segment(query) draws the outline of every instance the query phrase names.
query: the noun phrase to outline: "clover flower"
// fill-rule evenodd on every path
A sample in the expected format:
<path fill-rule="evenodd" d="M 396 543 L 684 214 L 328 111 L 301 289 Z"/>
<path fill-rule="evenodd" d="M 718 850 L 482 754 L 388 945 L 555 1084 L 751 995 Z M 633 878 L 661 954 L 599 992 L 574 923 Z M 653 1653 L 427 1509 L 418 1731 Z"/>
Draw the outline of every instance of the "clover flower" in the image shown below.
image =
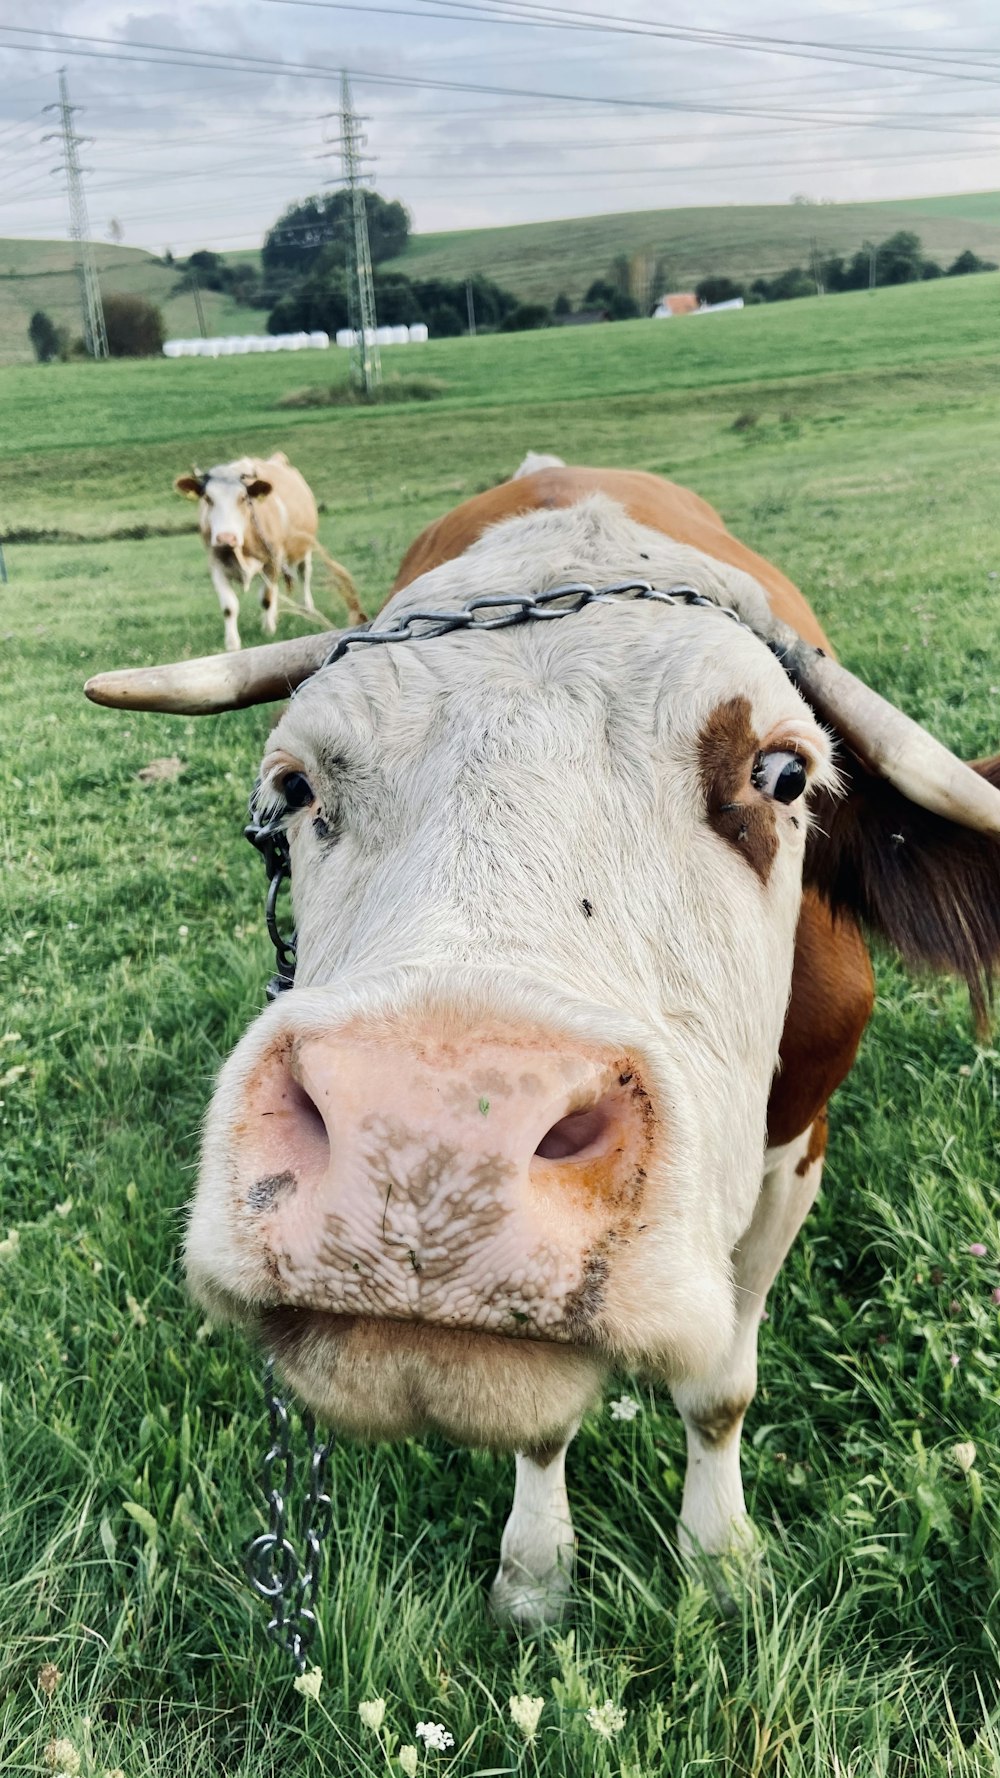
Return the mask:
<path fill-rule="evenodd" d="M 428 1722 L 417 1722 L 415 1733 L 417 1738 L 423 1740 L 427 1748 L 443 1752 L 454 1745 L 454 1738 L 441 1723 Z"/>
<path fill-rule="evenodd" d="M 16 1229 L 9 1229 L 6 1238 L 0 1241 L 0 1258 L 6 1258 L 13 1257 L 18 1251 L 20 1244 L 20 1232 Z"/>
<path fill-rule="evenodd" d="M 314 1666 L 298 1676 L 293 1680 L 293 1689 L 298 1693 L 315 1701 L 319 1698 L 323 1677 L 322 1669 L 318 1666 Z"/>
<path fill-rule="evenodd" d="M 77 1778 L 81 1770 L 81 1756 L 72 1742 L 65 1738 L 55 1738 L 46 1745 L 44 1752 L 45 1765 L 60 1778 Z"/>
<path fill-rule="evenodd" d="M 962 1441 L 954 1445 L 951 1450 L 951 1456 L 963 1473 L 967 1474 L 975 1464 L 977 1452 L 975 1443 L 971 1441 Z"/>
<path fill-rule="evenodd" d="M 960 1358 L 958 1354 L 954 1352 L 949 1354 L 949 1363 L 952 1369 L 957 1369 L 960 1363 Z"/>
<path fill-rule="evenodd" d="M 406 1778 L 414 1778 L 418 1768 L 419 1755 L 416 1746 L 412 1744 L 404 1744 L 398 1751 L 398 1761 Z"/>
<path fill-rule="evenodd" d="M 514 1725 L 520 1730 L 526 1741 L 531 1741 L 534 1737 L 544 1705 L 544 1698 L 521 1694 L 509 1698 L 509 1710 Z"/>
<path fill-rule="evenodd" d="M 50 1698 L 54 1695 L 61 1678 L 61 1672 L 53 1662 L 45 1662 L 39 1667 L 36 1677 L 37 1685 L 45 1697 Z"/>
<path fill-rule="evenodd" d="M 610 1403 L 610 1412 L 612 1420 L 627 1422 L 632 1420 L 641 1412 L 641 1404 L 626 1394 Z"/>
<path fill-rule="evenodd" d="M 382 1698 L 361 1702 L 357 1708 L 363 1726 L 376 1734 L 381 1729 L 386 1713 L 386 1701 Z"/>
<path fill-rule="evenodd" d="M 981 1242 L 974 1242 L 969 1244 L 967 1250 L 969 1254 L 975 1257 L 985 1257 L 988 1250 L 986 1245 Z"/>
<path fill-rule="evenodd" d="M 586 1713 L 586 1719 L 593 1732 L 609 1742 L 622 1730 L 625 1724 L 627 1713 L 626 1708 L 615 1705 L 612 1700 L 606 1699 L 602 1705 L 591 1706 Z"/>

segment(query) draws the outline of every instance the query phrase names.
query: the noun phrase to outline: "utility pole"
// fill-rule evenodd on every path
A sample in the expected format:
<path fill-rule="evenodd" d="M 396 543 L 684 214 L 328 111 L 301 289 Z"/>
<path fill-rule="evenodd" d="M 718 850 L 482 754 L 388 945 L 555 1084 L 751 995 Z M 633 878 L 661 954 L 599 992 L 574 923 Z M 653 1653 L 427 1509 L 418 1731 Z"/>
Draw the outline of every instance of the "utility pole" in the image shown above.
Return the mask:
<path fill-rule="evenodd" d="M 350 196 L 354 229 L 354 255 L 348 254 L 347 272 L 349 321 L 355 335 L 353 365 L 355 378 L 369 399 L 375 399 L 382 380 L 379 349 L 375 341 L 376 315 L 365 196 L 361 165 L 361 151 L 368 140 L 360 129 L 360 121 L 353 109 L 349 77 L 345 70 L 341 80 L 341 144 L 344 184 Z"/>
<path fill-rule="evenodd" d="M 470 337 L 476 337 L 476 324 L 474 295 L 472 278 L 467 276 L 466 283 L 467 311 L 468 321 L 468 330 Z"/>
<path fill-rule="evenodd" d="M 61 130 L 46 135 L 45 139 L 61 139 L 63 146 L 63 168 L 66 177 L 70 211 L 70 231 L 77 250 L 77 266 L 86 349 L 93 358 L 107 358 L 109 353 L 102 299 L 92 250 L 88 217 L 78 150 L 84 139 L 75 133 L 72 118 L 76 108 L 70 104 L 65 68 L 59 72 L 60 100 L 43 108 L 47 111 L 59 111 L 61 115 Z"/>
<path fill-rule="evenodd" d="M 198 267 L 190 266 L 189 271 L 191 282 L 191 287 L 201 336 L 203 339 L 208 338 L 202 303 Z"/>

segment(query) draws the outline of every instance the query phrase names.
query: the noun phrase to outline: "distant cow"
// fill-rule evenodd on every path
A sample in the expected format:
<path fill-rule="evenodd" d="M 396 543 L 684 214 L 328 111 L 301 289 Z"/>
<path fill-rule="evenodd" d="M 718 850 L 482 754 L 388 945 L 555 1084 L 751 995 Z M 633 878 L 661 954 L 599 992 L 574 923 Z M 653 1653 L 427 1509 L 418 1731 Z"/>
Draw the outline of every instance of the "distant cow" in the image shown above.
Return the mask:
<path fill-rule="evenodd" d="M 282 578 L 291 593 L 296 567 L 300 575 L 303 610 L 315 612 L 311 591 L 312 555 L 317 548 L 317 508 L 312 492 L 301 475 L 280 451 L 267 459 L 245 457 L 203 472 L 196 469 L 175 479 L 176 491 L 200 501 L 199 525 L 209 555 L 211 575 L 224 616 L 225 649 L 233 651 L 242 647 L 238 630 L 239 592 L 246 592 L 257 574 L 262 575 L 262 626 L 270 636 L 276 630 L 278 581 Z M 343 584 L 352 622 L 365 621 L 349 574 L 321 551 Z"/>

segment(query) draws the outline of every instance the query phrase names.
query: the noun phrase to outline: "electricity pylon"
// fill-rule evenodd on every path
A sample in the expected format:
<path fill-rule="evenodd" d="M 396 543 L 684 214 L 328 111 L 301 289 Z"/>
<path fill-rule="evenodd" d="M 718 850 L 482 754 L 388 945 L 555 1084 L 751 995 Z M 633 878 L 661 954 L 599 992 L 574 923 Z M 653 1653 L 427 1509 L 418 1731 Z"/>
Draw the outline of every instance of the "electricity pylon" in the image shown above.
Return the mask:
<path fill-rule="evenodd" d="M 367 142 L 353 108 L 349 78 L 345 70 L 341 83 L 341 145 L 344 183 L 350 195 L 354 230 L 354 255 L 347 254 L 347 274 L 349 321 L 354 332 L 353 367 L 355 378 L 370 399 L 374 397 L 382 381 L 379 349 L 375 340 L 376 314 L 364 187 L 361 166 L 361 151 Z"/>
<path fill-rule="evenodd" d="M 47 135 L 44 139 L 61 139 L 70 210 L 70 232 L 77 249 L 77 271 L 80 289 L 85 344 L 88 354 L 95 358 L 107 358 L 109 351 L 102 300 L 91 244 L 89 224 L 78 150 L 83 139 L 75 133 L 72 120 L 76 108 L 70 104 L 65 68 L 59 72 L 60 101 L 45 107 L 45 111 L 58 110 L 61 114 L 61 130 Z"/>

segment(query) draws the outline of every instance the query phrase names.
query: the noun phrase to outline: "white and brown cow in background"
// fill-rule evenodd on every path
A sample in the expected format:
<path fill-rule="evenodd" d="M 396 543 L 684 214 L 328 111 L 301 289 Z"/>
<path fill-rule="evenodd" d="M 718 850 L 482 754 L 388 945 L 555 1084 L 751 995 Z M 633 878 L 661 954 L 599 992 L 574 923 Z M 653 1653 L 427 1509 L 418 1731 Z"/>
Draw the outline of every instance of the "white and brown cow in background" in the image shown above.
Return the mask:
<path fill-rule="evenodd" d="M 211 576 L 224 617 L 224 646 L 233 652 L 242 647 L 238 628 L 239 592 L 247 592 L 258 573 L 262 578 L 262 628 L 271 636 L 276 630 L 279 582 L 283 580 L 291 594 L 296 570 L 300 578 L 302 607 L 308 614 L 316 611 L 311 589 L 313 553 L 320 549 L 317 540 L 318 515 L 314 495 L 303 477 L 280 451 L 265 459 L 244 457 L 203 472 L 197 469 L 174 480 L 175 490 L 199 501 L 199 527 L 209 558 Z M 364 621 L 349 574 L 321 551 L 343 585 L 352 622 Z"/>
<path fill-rule="evenodd" d="M 299 944 L 296 986 L 257 1018 L 223 1068 L 208 1117 L 186 1248 L 191 1287 L 207 1310 L 259 1333 L 296 1389 L 330 1424 L 367 1439 L 439 1429 L 460 1443 L 517 1451 L 517 1485 L 492 1597 L 498 1613 L 530 1624 L 555 1614 L 570 1584 L 574 1545 L 564 1481 L 565 1448 L 610 1371 L 633 1366 L 668 1384 L 686 1426 L 689 1460 L 680 1520 L 687 1549 L 723 1553 L 746 1535 L 739 1432 L 755 1388 L 757 1331 L 767 1292 L 821 1182 L 828 1097 L 850 1069 L 874 994 L 859 919 L 916 962 L 964 972 L 979 1006 L 1000 935 L 1000 761 L 970 770 L 831 659 L 821 630 L 795 587 L 731 536 L 704 501 L 651 475 L 547 466 L 469 501 L 430 527 L 408 552 L 379 629 L 418 609 L 458 607 L 472 595 L 537 593 L 571 579 L 690 584 L 737 613 L 617 599 L 550 622 L 355 649 L 317 672 L 328 639 L 312 638 L 167 669 L 106 675 L 87 688 L 98 702 L 186 711 L 221 709 L 299 690 L 268 740 L 261 794 L 288 821 Z"/>

